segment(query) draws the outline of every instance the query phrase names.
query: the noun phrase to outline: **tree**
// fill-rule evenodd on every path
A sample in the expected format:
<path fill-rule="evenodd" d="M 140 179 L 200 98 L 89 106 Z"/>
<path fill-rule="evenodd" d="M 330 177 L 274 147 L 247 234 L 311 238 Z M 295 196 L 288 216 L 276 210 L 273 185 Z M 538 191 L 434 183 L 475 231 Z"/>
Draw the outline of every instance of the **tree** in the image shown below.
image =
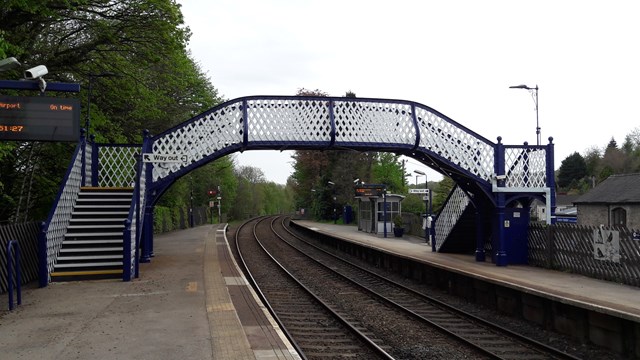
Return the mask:
<path fill-rule="evenodd" d="M 378 153 L 377 157 L 372 170 L 373 176 L 373 181 L 376 183 L 385 184 L 388 191 L 399 194 L 407 192 L 404 180 L 404 173 L 402 165 L 399 161 L 399 156 L 391 153 Z"/>
<path fill-rule="evenodd" d="M 456 185 L 456 183 L 449 177 L 443 175 L 443 179 L 438 183 L 434 192 L 433 201 L 433 212 L 436 213 L 440 212 L 446 201 L 449 195 Z"/>
<path fill-rule="evenodd" d="M 5 2 L 0 10 L 0 53 L 2 57 L 15 56 L 26 66 L 45 64 L 49 71 L 46 81 L 80 82 L 82 91 L 78 96 L 84 102 L 82 119 L 86 119 L 90 75 L 111 72 L 119 76 L 94 79 L 91 103 L 91 129 L 98 142 L 111 143 L 140 143 L 143 129 L 148 129 L 154 134 L 186 120 L 222 101 L 217 92 L 185 49 L 191 32 L 184 25 L 179 5 L 173 0 L 82 0 L 73 2 L 53 0 L 10 0 Z M 0 147 L 0 216 L 0 221 L 11 219 L 44 219 L 66 169 L 75 144 L 2 143 Z M 21 77 L 17 69 L 2 74 L 8 79 Z M 184 191 L 178 191 L 185 178 L 177 182 L 176 197 L 184 196 Z M 3 94 L 23 95 L 23 92 L 2 91 Z M 14 171 L 16 161 L 21 161 L 25 165 Z M 183 202 L 179 198 L 167 202 L 176 203 Z M 171 196 L 174 190 L 164 194 Z"/>
<path fill-rule="evenodd" d="M 574 152 L 562 161 L 561 165 L 558 172 L 558 181 L 557 183 L 560 188 L 565 188 L 569 186 L 572 182 L 577 182 L 583 179 L 587 174 L 587 167 L 586 163 L 584 159 L 578 152 Z"/>

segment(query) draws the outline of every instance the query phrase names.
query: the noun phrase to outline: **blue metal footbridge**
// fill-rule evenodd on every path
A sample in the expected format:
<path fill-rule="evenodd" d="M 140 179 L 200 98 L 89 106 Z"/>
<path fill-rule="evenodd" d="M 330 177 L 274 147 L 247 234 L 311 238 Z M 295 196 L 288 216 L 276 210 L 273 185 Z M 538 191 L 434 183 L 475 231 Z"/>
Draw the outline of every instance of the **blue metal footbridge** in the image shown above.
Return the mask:
<path fill-rule="evenodd" d="M 143 144 L 134 145 L 109 145 L 92 143 L 82 136 L 74 154 L 49 217 L 44 225 L 40 240 L 40 286 L 65 276 L 102 275 L 121 276 L 126 282 L 138 276 L 138 263 L 150 261 L 153 251 L 153 209 L 160 196 L 178 179 L 195 169 L 228 154 L 250 150 L 350 149 L 360 151 L 392 152 L 410 157 L 453 179 L 457 184 L 435 221 L 433 246 L 436 251 L 474 251 L 477 261 L 484 261 L 488 252 L 495 265 L 502 266 L 515 262 L 510 253 L 520 251 L 516 243 L 524 241 L 521 237 L 523 220 L 528 221 L 528 209 L 535 198 L 546 204 L 547 222 L 552 222 L 555 209 L 554 159 L 552 137 L 547 145 L 503 145 L 499 136 L 495 144 L 430 107 L 412 101 L 364 98 L 254 96 L 230 100 L 158 135 L 144 134 Z"/>

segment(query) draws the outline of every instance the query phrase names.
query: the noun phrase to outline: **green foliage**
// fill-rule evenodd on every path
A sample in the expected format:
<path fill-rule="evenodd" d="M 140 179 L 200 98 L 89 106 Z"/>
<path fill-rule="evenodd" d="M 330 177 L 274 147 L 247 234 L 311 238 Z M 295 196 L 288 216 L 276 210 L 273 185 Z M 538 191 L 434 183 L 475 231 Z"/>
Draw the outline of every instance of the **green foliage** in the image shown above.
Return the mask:
<path fill-rule="evenodd" d="M 433 213 L 438 213 L 445 204 L 446 200 L 456 184 L 450 177 L 444 176 L 442 180 L 438 184 L 434 192 L 432 209 Z"/>
<path fill-rule="evenodd" d="M 582 179 L 587 175 L 587 167 L 586 163 L 584 159 L 578 152 L 575 152 L 563 160 L 558 172 L 558 179 L 557 183 L 560 188 L 565 188 L 572 183 L 576 183 Z"/>
<path fill-rule="evenodd" d="M 389 192 L 401 194 L 406 192 L 406 186 L 404 182 L 404 173 L 401 162 L 399 160 L 399 156 L 391 153 L 378 153 L 377 157 L 372 170 L 374 183 L 385 184 Z"/>
<path fill-rule="evenodd" d="M 179 4 L 172 0 L 83 0 L 79 1 L 57 0 L 10 0 L 4 2 L 0 14 L 0 54 L 2 58 L 10 56 L 15 57 L 26 67 L 44 63 L 49 71 L 47 81 L 73 82 L 82 85 L 80 94 L 55 94 L 55 96 L 77 96 L 82 102 L 82 120 L 89 120 L 91 133 L 102 143 L 141 143 L 143 130 L 148 129 L 155 134 L 184 121 L 222 101 L 207 77 L 190 56 L 186 48 L 191 33 L 184 24 Z M 44 220 L 54 199 L 76 144 L 2 143 L 0 147 L 0 221 Z M 163 197 L 161 202 L 172 208 L 189 204 L 189 181 L 181 178 Z M 233 201 L 235 193 L 234 180 L 226 178 L 218 180 L 227 188 L 227 195 Z M 22 77 L 19 69 L 1 73 L 8 80 Z M 32 96 L 30 91 L 0 91 L 2 94 Z M 195 174 L 197 187 L 210 185 Z M 197 201 L 206 202 L 203 194 Z M 223 209 L 231 207 L 223 202 Z M 209 175 L 205 169 L 203 178 Z"/>

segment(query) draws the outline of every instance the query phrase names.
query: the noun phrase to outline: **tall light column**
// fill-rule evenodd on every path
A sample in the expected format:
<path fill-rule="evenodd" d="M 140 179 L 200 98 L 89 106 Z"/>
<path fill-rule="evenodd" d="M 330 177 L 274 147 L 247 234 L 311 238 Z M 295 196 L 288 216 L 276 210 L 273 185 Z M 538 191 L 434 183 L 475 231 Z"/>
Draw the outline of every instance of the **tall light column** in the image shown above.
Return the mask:
<path fill-rule="evenodd" d="M 541 135 L 539 123 L 538 100 L 538 91 L 539 89 L 537 83 L 534 88 L 528 86 L 523 84 L 520 85 L 510 86 L 510 88 L 515 89 L 524 89 L 529 90 L 531 94 L 534 101 L 536 114 L 536 127 L 537 145 L 541 145 Z"/>

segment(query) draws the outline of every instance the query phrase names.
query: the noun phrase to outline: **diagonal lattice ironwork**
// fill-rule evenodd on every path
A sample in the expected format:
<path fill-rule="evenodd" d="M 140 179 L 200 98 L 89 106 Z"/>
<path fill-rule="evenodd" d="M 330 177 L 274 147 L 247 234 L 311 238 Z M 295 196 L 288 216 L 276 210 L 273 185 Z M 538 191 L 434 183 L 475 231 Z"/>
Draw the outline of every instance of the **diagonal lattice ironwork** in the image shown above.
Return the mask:
<path fill-rule="evenodd" d="M 436 154 L 482 179 L 489 181 L 494 171 L 494 144 L 491 143 L 456 123 L 449 120 L 427 108 L 417 107 L 416 112 L 421 135 L 420 142 L 420 147 Z"/>
<path fill-rule="evenodd" d="M 243 149 L 328 148 L 334 147 L 360 149 L 391 149 L 399 152 L 421 150 L 459 170 L 489 183 L 494 172 L 495 145 L 489 141 L 426 106 L 408 101 L 396 100 L 350 98 L 265 96 L 242 98 L 225 103 L 174 128 L 153 138 L 152 153 L 157 154 L 175 154 L 187 157 L 187 161 L 153 165 L 152 182 L 157 182 L 180 173 L 186 168 L 217 153 L 227 153 Z M 545 171 L 542 165 L 537 171 Z"/>
<path fill-rule="evenodd" d="M 412 115 L 413 110 L 410 104 L 398 102 L 372 101 L 335 101 L 333 106 L 336 131 L 336 143 L 341 145 L 352 144 L 398 144 L 410 147 L 415 145 L 416 132 Z"/>
<path fill-rule="evenodd" d="M 98 148 L 99 173 L 98 180 L 99 187 L 132 187 L 135 181 L 136 169 L 135 171 L 136 157 L 141 151 L 140 146 L 122 145 L 103 145 Z"/>
<path fill-rule="evenodd" d="M 450 195 L 443 208 L 436 219 L 435 230 L 435 243 L 436 251 L 438 251 L 453 229 L 462 214 L 470 203 L 468 195 L 457 185 Z"/>
<path fill-rule="evenodd" d="M 547 186 L 546 167 L 546 149 L 533 148 L 526 146 L 509 146 L 505 147 L 505 169 L 507 177 L 506 187 L 534 187 L 541 188 Z"/>

